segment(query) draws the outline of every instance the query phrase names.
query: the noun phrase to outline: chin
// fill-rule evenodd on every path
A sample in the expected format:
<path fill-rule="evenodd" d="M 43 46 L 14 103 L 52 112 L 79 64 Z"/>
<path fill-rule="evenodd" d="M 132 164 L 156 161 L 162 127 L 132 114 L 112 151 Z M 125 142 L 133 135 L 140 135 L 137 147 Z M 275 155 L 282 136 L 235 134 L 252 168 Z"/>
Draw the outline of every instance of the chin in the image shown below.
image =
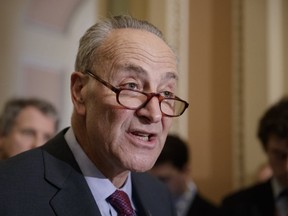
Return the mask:
<path fill-rule="evenodd" d="M 148 162 L 144 163 L 146 162 L 142 163 L 144 162 L 139 163 L 135 162 L 134 164 L 130 164 L 132 165 L 128 167 L 130 167 L 129 170 L 135 172 L 145 172 L 151 169 L 153 165 L 153 163 L 146 163 Z"/>

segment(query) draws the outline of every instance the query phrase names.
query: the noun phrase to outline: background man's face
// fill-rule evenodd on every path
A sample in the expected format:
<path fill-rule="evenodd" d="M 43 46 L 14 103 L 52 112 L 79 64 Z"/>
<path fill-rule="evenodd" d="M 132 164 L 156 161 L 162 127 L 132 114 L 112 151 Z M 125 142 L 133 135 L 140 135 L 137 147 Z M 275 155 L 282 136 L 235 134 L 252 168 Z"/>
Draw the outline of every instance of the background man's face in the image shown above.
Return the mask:
<path fill-rule="evenodd" d="M 276 136 L 271 135 L 269 139 L 267 145 L 267 153 L 269 161 L 275 177 L 278 181 L 283 187 L 288 187 L 288 139 L 282 139 Z"/>
<path fill-rule="evenodd" d="M 20 112 L 16 118 L 15 123 L 8 135 L 0 138 L 0 146 L 3 152 L 4 159 L 13 156 L 22 152 L 39 146 L 43 144 L 55 134 L 56 130 L 55 121 L 53 118 L 46 116 L 34 107 L 30 106 L 31 107 L 27 107 Z"/>
<path fill-rule="evenodd" d="M 176 198 L 182 194 L 186 189 L 186 173 L 185 171 L 181 171 L 177 169 L 172 164 L 167 162 L 167 163 L 160 164 L 153 167 L 150 172 L 153 175 L 160 179 L 160 180 L 166 184 L 172 195 Z"/>

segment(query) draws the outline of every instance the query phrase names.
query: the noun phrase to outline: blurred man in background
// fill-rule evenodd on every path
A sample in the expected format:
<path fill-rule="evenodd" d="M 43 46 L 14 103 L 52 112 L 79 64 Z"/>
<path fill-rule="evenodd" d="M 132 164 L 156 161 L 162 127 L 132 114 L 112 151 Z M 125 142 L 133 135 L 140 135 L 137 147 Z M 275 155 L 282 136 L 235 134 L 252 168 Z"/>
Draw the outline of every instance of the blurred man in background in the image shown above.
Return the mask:
<path fill-rule="evenodd" d="M 212 216 L 219 215 L 219 209 L 214 205 L 200 195 L 195 184 L 189 176 L 190 172 L 189 165 L 189 150 L 187 144 L 181 139 L 177 136 L 173 135 L 168 135 L 163 149 L 160 155 L 151 171 L 151 173 L 157 177 L 165 183 L 168 187 L 171 193 L 174 198 L 175 204 L 177 211 L 177 216 Z"/>
<path fill-rule="evenodd" d="M 272 170 L 272 177 L 263 183 L 260 183 L 232 194 L 227 197 L 223 200 L 223 212 L 228 216 L 272 216 L 288 216 L 288 98 L 286 97 L 268 109 L 260 120 L 258 130 L 258 136 L 265 151 L 268 159 L 269 165 Z"/>
<path fill-rule="evenodd" d="M 25 151 L 39 146 L 43 144 L 55 134 L 57 130 L 58 124 L 58 115 L 56 110 L 54 106 L 48 102 L 44 100 L 35 98 L 23 99 L 25 98 L 13 99 L 7 102 L 0 117 L 0 160 L 6 159 L 20 153 Z"/>

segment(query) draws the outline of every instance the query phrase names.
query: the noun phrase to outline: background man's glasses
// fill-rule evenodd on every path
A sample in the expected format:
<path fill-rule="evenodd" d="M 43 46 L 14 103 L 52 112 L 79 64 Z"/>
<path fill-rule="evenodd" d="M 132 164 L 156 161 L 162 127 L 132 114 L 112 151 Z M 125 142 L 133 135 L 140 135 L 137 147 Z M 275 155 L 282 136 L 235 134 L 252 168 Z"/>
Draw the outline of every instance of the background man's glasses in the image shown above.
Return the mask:
<path fill-rule="evenodd" d="M 159 101 L 160 110 L 165 116 L 172 117 L 177 117 L 183 114 L 186 109 L 188 108 L 189 104 L 185 101 L 176 96 L 170 97 L 165 97 L 165 93 L 148 93 L 140 91 L 129 89 L 121 88 L 117 88 L 112 85 L 99 77 L 95 74 L 88 70 L 84 72 L 104 85 L 115 93 L 116 93 L 116 98 L 118 103 L 127 109 L 136 110 L 146 106 L 153 97 L 157 97 Z"/>

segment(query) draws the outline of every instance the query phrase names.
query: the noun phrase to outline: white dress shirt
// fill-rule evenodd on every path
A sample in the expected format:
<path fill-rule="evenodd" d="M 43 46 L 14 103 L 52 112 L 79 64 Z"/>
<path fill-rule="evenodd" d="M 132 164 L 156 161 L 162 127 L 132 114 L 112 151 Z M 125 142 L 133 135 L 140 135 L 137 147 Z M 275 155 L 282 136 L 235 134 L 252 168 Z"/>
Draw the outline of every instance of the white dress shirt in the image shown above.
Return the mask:
<path fill-rule="evenodd" d="M 175 200 L 175 204 L 177 212 L 177 216 L 183 216 L 187 215 L 187 213 L 191 204 L 192 203 L 197 192 L 197 188 L 194 182 L 190 181 L 187 186 L 187 190 L 179 197 Z"/>

